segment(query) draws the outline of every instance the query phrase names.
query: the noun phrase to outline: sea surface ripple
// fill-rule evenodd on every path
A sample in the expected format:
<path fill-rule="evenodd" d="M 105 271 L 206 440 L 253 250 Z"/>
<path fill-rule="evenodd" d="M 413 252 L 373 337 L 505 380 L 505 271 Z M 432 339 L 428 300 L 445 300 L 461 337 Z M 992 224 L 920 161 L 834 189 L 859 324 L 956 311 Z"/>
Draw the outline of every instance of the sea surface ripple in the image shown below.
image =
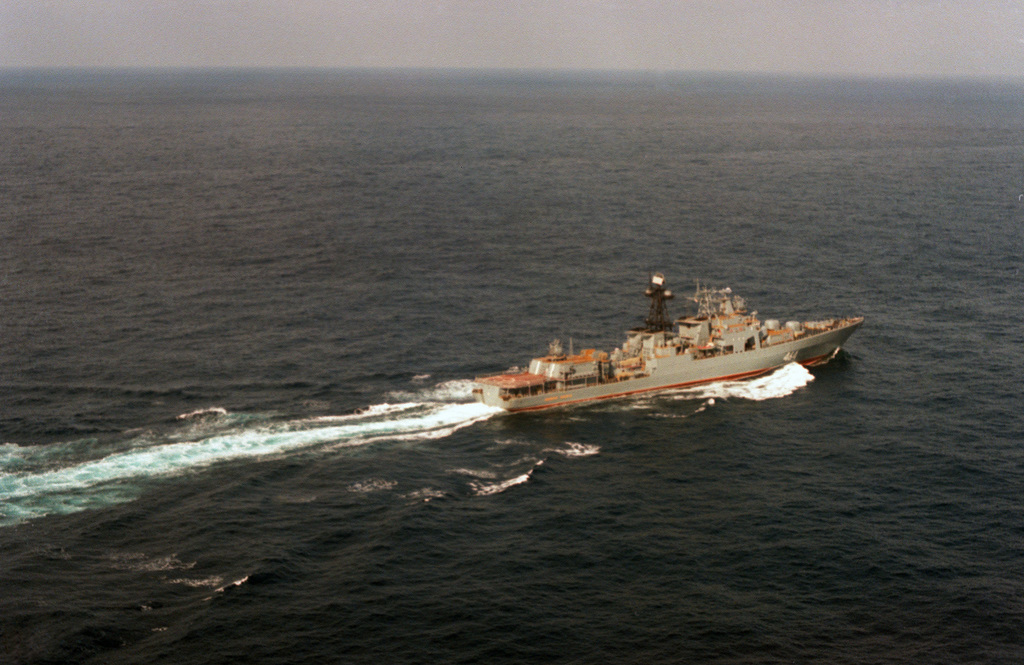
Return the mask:
<path fill-rule="evenodd" d="M 1024 85 L 1012 82 L 824 80 L 699 75 L 322 71 L 0 71 L 0 340 L 0 663 L 183 663 L 1020 663 L 1024 657 L 1024 431 L 1021 264 L 1024 253 Z M 809 371 L 794 365 L 758 379 L 527 414 L 505 414 L 472 402 L 471 378 L 527 362 L 553 338 L 610 351 L 647 312 L 642 293 L 651 270 L 666 274 L 679 316 L 695 279 L 733 288 L 764 318 L 787 320 L 862 314 L 867 321 L 830 365 Z"/>

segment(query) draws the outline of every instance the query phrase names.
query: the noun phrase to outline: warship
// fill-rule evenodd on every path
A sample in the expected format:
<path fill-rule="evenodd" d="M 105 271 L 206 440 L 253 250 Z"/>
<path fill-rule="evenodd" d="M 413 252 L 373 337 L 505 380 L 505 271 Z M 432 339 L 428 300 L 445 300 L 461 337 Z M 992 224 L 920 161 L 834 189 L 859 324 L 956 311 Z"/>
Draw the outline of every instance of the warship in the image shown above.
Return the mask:
<path fill-rule="evenodd" d="M 813 321 L 788 321 L 784 325 L 775 319 L 759 320 L 756 311 L 748 313 L 744 299 L 727 288 L 720 289 L 697 285 L 693 298 L 697 313 L 670 321 L 667 304 L 675 295 L 665 287 L 664 274 L 653 274 L 645 293 L 650 300 L 650 309 L 643 326 L 629 330 L 624 344 L 610 353 L 587 348 L 577 353 L 565 353 L 560 340 L 551 341 L 547 355 L 533 359 L 525 371 L 514 367 L 505 373 L 475 377 L 473 391 L 476 401 L 512 412 L 527 411 L 727 380 L 741 380 L 764 374 L 793 362 L 815 367 L 831 360 L 854 331 L 863 323 L 863 317 L 835 318 Z"/>

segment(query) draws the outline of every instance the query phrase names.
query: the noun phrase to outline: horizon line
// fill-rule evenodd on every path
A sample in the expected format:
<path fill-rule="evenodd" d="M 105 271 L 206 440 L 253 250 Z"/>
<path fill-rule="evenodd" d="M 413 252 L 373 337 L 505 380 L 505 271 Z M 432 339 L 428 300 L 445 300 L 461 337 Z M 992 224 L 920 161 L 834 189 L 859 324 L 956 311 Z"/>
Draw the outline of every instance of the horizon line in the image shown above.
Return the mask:
<path fill-rule="evenodd" d="M 537 67 L 428 66 L 277 65 L 0 65 L 0 72 L 137 73 L 198 73 L 205 72 L 228 73 L 382 73 L 409 74 L 460 75 L 546 76 L 561 77 L 584 75 L 607 77 L 668 77 L 683 76 L 698 77 L 769 78 L 807 80 L 910 81 L 935 82 L 1011 82 L 1024 83 L 1024 75 L 994 74 L 955 74 L 831 72 L 744 70 L 583 68 Z"/>

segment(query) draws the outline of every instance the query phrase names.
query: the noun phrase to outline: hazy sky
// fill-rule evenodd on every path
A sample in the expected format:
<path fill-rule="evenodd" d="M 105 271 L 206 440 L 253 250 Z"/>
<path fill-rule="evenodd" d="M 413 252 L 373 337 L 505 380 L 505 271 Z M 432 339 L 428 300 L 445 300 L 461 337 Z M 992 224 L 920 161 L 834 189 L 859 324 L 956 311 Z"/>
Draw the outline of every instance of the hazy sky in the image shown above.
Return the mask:
<path fill-rule="evenodd" d="M 0 0 L 0 66 L 262 66 L 526 68 L 748 71 L 872 75 L 1024 76 L 1024 0 L 312 0 Z"/>

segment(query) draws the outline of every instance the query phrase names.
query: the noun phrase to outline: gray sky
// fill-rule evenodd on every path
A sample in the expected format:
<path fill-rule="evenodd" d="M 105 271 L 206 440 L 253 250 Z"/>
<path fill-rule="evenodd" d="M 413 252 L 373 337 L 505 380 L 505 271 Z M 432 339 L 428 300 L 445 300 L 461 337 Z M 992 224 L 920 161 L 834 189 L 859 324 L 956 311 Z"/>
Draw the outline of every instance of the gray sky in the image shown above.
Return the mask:
<path fill-rule="evenodd" d="M 746 71 L 872 75 L 961 76 L 1024 76 L 1024 0 L 422 0 L 0 0 L 0 67 L 45 66 L 236 66 L 419 67 Z"/>

